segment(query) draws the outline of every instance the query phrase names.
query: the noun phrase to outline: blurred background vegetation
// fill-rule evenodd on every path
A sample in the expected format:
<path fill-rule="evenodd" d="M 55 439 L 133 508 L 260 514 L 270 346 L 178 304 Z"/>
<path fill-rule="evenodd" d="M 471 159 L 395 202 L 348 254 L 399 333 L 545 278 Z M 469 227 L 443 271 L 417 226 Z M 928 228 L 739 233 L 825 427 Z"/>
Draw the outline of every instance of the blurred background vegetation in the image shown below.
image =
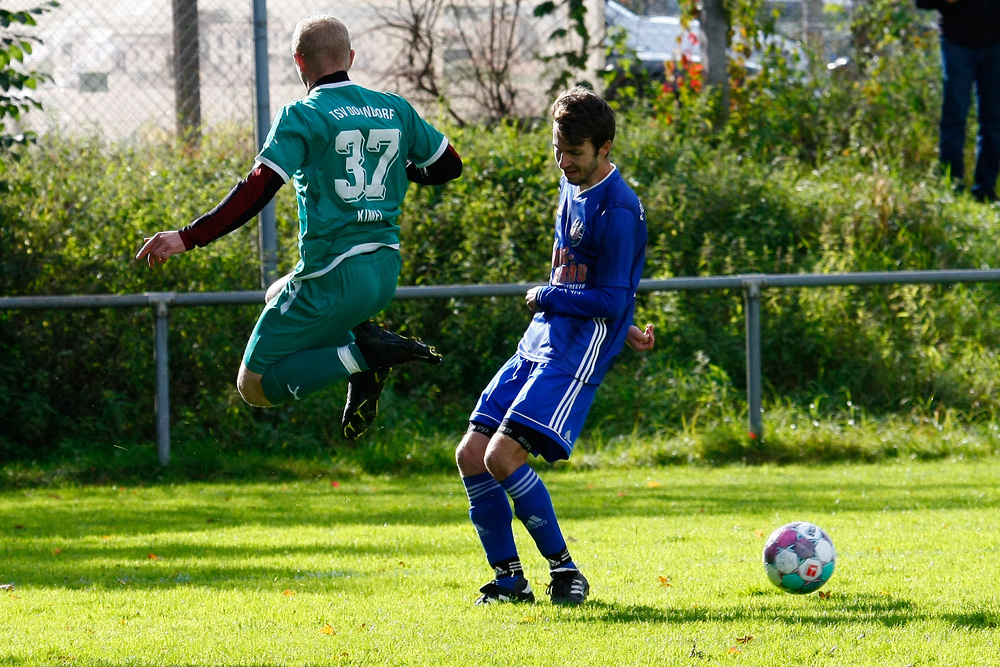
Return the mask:
<path fill-rule="evenodd" d="M 934 19 L 903 3 L 875 0 L 843 17 L 850 58 L 833 70 L 807 52 L 804 64 L 777 49 L 766 51 L 761 71 L 734 77 L 724 126 L 717 125 L 719 95 L 694 81 L 608 72 L 620 127 L 611 157 L 645 204 L 650 240 L 644 277 L 996 267 L 1000 212 L 954 192 L 936 173 L 940 69 Z M 644 356 L 625 350 L 598 397 L 572 465 L 626 463 L 809 461 L 900 456 L 992 455 L 999 451 L 996 405 L 1000 334 L 996 284 L 766 290 L 763 295 L 764 442 L 746 437 L 743 294 L 719 291 L 640 294 L 636 323 L 655 323 L 657 348 Z M 376 428 L 354 444 L 338 435 L 345 390 L 341 384 L 299 403 L 262 411 L 245 406 L 234 388 L 235 373 L 259 307 L 173 308 L 169 320 L 174 469 L 193 477 L 262 468 L 273 474 L 308 474 L 311 465 L 373 472 L 435 470 L 452 466 L 452 454 L 480 389 L 512 351 L 530 317 L 520 297 L 396 301 L 383 315 L 391 328 L 427 339 L 447 356 L 443 366 L 396 369 Z M 255 153 L 251 128 L 231 127 L 207 133 L 196 147 L 182 142 L 130 145 L 50 135 L 24 150 L 0 174 L 8 186 L 0 201 L 0 293 L 5 295 L 122 294 L 150 291 L 260 290 L 257 237 L 254 224 L 154 270 L 132 260 L 145 234 L 182 225 L 209 209 L 247 172 Z M 7 484 L 25 483 L 39 464 L 69 479 L 136 472 L 156 476 L 154 404 L 153 315 L 150 309 L 85 311 L 0 311 L 0 460 Z M 544 118 L 459 127 L 435 118 L 465 159 L 464 177 L 443 187 L 412 188 L 403 215 L 403 285 L 547 281 L 558 173 L 551 160 L 549 123 Z M 291 187 L 277 195 L 281 271 L 291 270 L 295 259 L 295 207 Z"/>

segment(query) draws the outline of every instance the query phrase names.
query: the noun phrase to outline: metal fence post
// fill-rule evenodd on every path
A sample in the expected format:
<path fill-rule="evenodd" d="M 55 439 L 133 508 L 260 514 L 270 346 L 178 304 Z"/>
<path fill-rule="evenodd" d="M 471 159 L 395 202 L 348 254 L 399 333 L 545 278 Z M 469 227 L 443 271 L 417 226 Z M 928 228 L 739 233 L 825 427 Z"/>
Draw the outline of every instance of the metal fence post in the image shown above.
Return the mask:
<path fill-rule="evenodd" d="M 271 120 L 269 92 L 269 61 L 266 0 L 252 0 L 252 14 L 254 29 L 253 42 L 256 106 L 255 118 L 257 147 L 262 147 L 269 131 Z M 258 216 L 259 249 L 261 264 L 261 284 L 265 289 L 278 278 L 277 271 L 276 208 L 273 199 L 264 208 Z"/>
<path fill-rule="evenodd" d="M 157 428 L 157 448 L 159 461 L 162 466 L 168 466 L 170 457 L 170 409 L 169 386 L 168 331 L 169 308 L 166 299 L 158 299 L 155 303 L 155 347 L 156 393 L 155 409 Z"/>
<path fill-rule="evenodd" d="M 761 349 L 760 295 L 762 284 L 762 277 L 745 278 L 744 287 L 745 305 L 747 391 L 749 430 L 751 437 L 759 441 L 763 438 L 762 415 L 762 372 Z"/>

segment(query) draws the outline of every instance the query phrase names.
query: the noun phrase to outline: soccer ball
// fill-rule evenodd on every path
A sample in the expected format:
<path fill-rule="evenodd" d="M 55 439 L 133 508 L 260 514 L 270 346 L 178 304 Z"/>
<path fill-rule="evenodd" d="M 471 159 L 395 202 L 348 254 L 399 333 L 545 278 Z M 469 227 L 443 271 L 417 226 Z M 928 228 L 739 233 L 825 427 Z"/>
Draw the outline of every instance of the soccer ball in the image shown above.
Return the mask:
<path fill-rule="evenodd" d="M 793 522 L 776 529 L 768 538 L 763 551 L 763 564 L 768 577 L 775 585 L 787 592 L 798 594 L 805 594 L 815 591 L 825 584 L 833 574 L 836 558 L 836 553 L 831 539 L 821 528 L 809 522 Z"/>

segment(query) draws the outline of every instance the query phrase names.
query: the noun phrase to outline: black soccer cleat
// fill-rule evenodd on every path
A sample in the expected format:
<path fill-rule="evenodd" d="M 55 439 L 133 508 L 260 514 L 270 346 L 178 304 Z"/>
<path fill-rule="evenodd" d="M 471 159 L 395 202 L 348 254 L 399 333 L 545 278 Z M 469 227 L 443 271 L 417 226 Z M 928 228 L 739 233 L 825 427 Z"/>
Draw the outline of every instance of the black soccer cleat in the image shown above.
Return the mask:
<path fill-rule="evenodd" d="M 385 385 L 391 370 L 388 366 L 369 370 L 351 375 L 348 382 L 347 399 L 342 419 L 342 434 L 345 439 L 354 440 L 366 432 L 377 416 L 380 395 Z"/>
<path fill-rule="evenodd" d="M 371 320 L 367 320 L 353 329 L 356 344 L 364 357 L 365 361 L 370 368 L 388 367 L 412 361 L 420 361 L 434 365 L 442 363 L 443 357 L 431 346 L 418 339 L 406 337 L 392 332 Z"/>
<path fill-rule="evenodd" d="M 579 570 L 573 569 L 558 569 L 552 571 L 550 584 L 546 587 L 546 593 L 550 596 L 552 604 L 561 605 L 580 605 L 587 599 L 590 589 L 589 582 Z"/>
<path fill-rule="evenodd" d="M 500 586 L 496 581 L 492 581 L 481 587 L 480 592 L 482 595 L 475 601 L 474 605 L 482 605 L 504 603 L 535 603 L 535 597 L 531 589 L 530 584 L 526 578 L 518 582 L 517 588 L 512 589 Z"/>

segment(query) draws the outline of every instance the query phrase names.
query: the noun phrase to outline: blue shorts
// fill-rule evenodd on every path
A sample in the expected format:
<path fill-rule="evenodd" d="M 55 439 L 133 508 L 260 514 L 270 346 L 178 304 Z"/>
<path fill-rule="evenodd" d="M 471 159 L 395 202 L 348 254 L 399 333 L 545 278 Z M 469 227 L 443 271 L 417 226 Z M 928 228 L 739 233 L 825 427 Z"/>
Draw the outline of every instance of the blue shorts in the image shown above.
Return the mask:
<path fill-rule="evenodd" d="M 582 429 L 596 392 L 598 385 L 584 383 L 567 373 L 548 364 L 532 362 L 515 353 L 497 373 L 483 392 L 469 420 L 495 432 L 506 421 L 527 427 L 529 434 L 533 431 L 543 437 L 532 439 L 530 435 L 517 439 L 529 452 L 550 462 L 569 458 L 576 438 Z"/>

